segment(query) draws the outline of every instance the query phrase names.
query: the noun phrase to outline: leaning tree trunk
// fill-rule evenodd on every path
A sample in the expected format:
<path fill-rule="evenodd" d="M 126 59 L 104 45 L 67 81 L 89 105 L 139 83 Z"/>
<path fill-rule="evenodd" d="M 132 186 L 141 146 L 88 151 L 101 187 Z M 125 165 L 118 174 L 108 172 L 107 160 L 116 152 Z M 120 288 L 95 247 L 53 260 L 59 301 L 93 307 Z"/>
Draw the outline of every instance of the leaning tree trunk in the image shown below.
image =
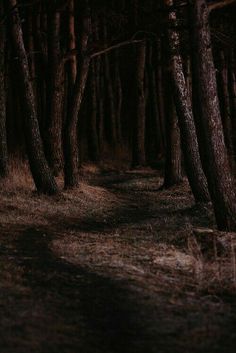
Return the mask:
<path fill-rule="evenodd" d="M 28 154 L 30 167 L 35 184 L 39 192 L 42 192 L 48 194 L 54 194 L 58 192 L 57 186 L 49 168 L 43 150 L 43 145 L 40 134 L 36 111 L 36 107 L 34 94 L 32 84 L 30 77 L 28 60 L 24 45 L 23 36 L 21 25 L 21 21 L 18 10 L 16 0 L 7 0 L 8 7 L 15 10 L 11 10 L 12 21 L 11 26 L 12 36 L 13 42 L 18 60 L 19 72 L 20 79 L 22 86 L 22 95 L 24 107 L 24 115 L 25 117 L 24 122 L 27 151 Z"/>
<path fill-rule="evenodd" d="M 231 173 L 225 144 L 218 97 L 215 70 L 212 51 L 210 31 L 208 20 L 209 15 L 206 0 L 194 0 L 191 7 L 192 37 L 191 39 L 193 47 L 193 65 L 194 75 L 193 75 L 195 90 L 194 94 L 197 95 L 198 101 L 196 114 L 196 120 L 199 131 L 200 152 L 204 170 L 207 178 L 209 190 L 213 205 L 217 224 L 220 230 L 236 230 L 236 201 L 234 184 Z"/>
<path fill-rule="evenodd" d="M 0 178 L 2 178 L 6 177 L 8 173 L 7 162 L 7 149 L 6 126 L 6 96 L 5 89 L 6 91 L 5 82 L 5 44 L 6 40 L 5 35 L 5 26 L 3 22 L 0 26 Z M 1 2 L 0 7 L 0 18 L 4 17 L 3 16 L 3 5 Z"/>
<path fill-rule="evenodd" d="M 72 94 L 71 103 L 67 110 L 67 114 L 65 130 L 64 141 L 64 168 L 65 188 L 72 188 L 78 186 L 78 176 L 79 160 L 78 137 L 77 131 L 78 123 L 78 117 L 84 93 L 88 75 L 90 63 L 90 58 L 87 53 L 88 40 L 91 34 L 91 24 L 90 9 L 88 5 L 88 0 L 85 0 L 85 11 L 83 19 L 83 32 L 81 38 L 81 50 L 79 63 L 77 71 L 76 79 Z"/>
<path fill-rule="evenodd" d="M 144 41 L 138 45 L 137 51 L 136 72 L 136 81 L 137 89 L 136 87 L 137 106 L 135 119 L 134 123 L 133 144 L 133 166 L 144 166 L 146 162 L 145 149 L 145 135 L 146 113 L 145 88 L 144 87 L 145 68 L 146 62 L 146 42 Z"/>
<path fill-rule="evenodd" d="M 168 29 L 169 55 L 171 75 L 173 86 L 174 97 L 180 130 L 181 142 L 185 165 L 186 172 L 189 182 L 192 191 L 196 202 L 208 202 L 209 198 L 207 182 L 205 175 L 202 169 L 198 145 L 197 136 L 193 115 L 191 103 L 183 70 L 182 58 L 180 54 L 180 46 L 179 35 L 176 30 L 172 29 Z M 169 13 L 169 21 L 170 28 L 175 28 L 177 19 L 176 14 L 174 10 Z M 174 5 L 173 0 L 165 0 L 165 4 L 169 7 Z"/>

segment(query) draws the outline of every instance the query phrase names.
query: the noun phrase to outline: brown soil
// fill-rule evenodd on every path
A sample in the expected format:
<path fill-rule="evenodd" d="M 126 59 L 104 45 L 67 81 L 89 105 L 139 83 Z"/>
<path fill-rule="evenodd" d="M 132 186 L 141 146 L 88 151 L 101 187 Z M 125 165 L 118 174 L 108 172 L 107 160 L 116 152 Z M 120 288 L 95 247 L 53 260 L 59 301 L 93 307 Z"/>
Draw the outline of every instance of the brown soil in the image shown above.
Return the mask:
<path fill-rule="evenodd" d="M 74 192 L 64 192 L 58 197 L 51 198 L 31 193 L 29 182 L 5 185 L 1 192 L 0 215 L 1 219 L 0 238 L 0 353 L 139 353 L 194 352 L 211 353 L 235 352 L 236 335 L 235 260 L 234 253 L 207 257 L 196 243 L 192 230 L 197 227 L 215 227 L 210 206 L 195 206 L 187 184 L 168 190 L 159 190 L 161 179 L 156 172 L 148 170 L 118 173 L 101 173 L 85 170 L 80 188 Z"/>

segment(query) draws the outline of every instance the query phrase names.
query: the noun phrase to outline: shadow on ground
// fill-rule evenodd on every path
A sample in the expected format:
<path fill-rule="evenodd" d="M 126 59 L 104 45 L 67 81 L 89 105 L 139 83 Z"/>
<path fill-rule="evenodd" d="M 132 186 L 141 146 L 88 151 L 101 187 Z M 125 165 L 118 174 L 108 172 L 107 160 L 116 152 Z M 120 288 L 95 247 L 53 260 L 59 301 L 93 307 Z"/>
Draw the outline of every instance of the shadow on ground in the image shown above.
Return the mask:
<path fill-rule="evenodd" d="M 2 346 L 2 352 L 12 352 L 15 345 L 14 353 L 23 352 L 28 353 L 26 342 L 31 340 L 34 345 L 35 353 L 77 352 L 86 353 L 94 352 L 121 353 L 157 352 L 156 348 L 163 339 L 154 334 L 148 325 L 147 318 L 143 321 L 143 310 L 136 294 L 129 290 L 125 282 L 114 281 L 110 278 L 101 276 L 69 263 L 63 259 L 57 258 L 50 249 L 50 235 L 34 229 L 27 229 L 17 240 L 16 254 L 17 263 L 23 270 L 24 286 L 30 289 L 31 298 L 28 304 L 32 310 L 31 314 L 34 318 L 34 322 L 23 322 L 20 335 L 13 338 L 12 342 L 6 341 Z M 43 321 L 43 334 L 39 332 Z M 35 307 L 39 307 L 39 312 L 34 313 Z M 150 312 L 150 324 L 152 328 L 152 316 Z M 37 328 L 37 318 L 39 324 Z M 32 323 L 31 331 L 29 328 Z"/>

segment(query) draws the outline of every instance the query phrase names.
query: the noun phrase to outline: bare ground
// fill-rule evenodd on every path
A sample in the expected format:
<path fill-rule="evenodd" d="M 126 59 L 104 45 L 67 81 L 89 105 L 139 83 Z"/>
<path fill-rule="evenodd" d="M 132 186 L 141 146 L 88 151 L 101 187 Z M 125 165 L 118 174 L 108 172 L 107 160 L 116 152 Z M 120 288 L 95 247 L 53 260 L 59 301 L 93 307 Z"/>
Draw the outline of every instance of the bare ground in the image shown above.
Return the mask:
<path fill-rule="evenodd" d="M 195 206 L 187 184 L 167 191 L 160 191 L 161 179 L 156 172 L 148 170 L 118 173 L 100 173 L 86 169 L 79 189 L 74 192 L 63 192 L 60 196 L 51 198 L 31 193 L 32 184 L 24 175 L 2 186 L 0 209 L 0 353 L 138 353 L 195 352 L 212 353 L 235 352 L 236 335 L 235 258 L 234 249 L 225 254 L 205 252 L 198 244 L 193 234 L 193 228 L 214 227 L 211 206 Z"/>

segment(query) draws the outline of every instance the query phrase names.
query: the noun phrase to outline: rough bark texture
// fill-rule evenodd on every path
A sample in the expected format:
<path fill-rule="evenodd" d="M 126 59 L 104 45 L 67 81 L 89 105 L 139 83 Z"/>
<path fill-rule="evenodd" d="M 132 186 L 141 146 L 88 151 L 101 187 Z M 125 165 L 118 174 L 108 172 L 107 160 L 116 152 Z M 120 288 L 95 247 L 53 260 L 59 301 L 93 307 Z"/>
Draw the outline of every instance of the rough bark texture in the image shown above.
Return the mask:
<path fill-rule="evenodd" d="M 181 142 L 185 165 L 185 169 L 189 182 L 192 191 L 196 202 L 208 202 L 209 198 L 207 182 L 205 175 L 202 168 L 199 151 L 198 144 L 191 103 L 184 74 L 183 67 L 182 58 L 180 54 L 180 47 L 179 36 L 176 30 L 169 29 L 168 32 L 169 47 L 170 51 L 169 54 L 171 73 L 172 82 L 174 90 L 174 97 L 180 130 Z M 175 10 L 169 13 L 170 28 L 176 27 L 176 19 L 177 21 Z M 169 7 L 174 5 L 173 0 L 166 0 L 165 4 Z"/>
<path fill-rule="evenodd" d="M 145 150 L 145 133 L 146 111 L 145 93 L 144 82 L 145 73 L 146 55 L 146 44 L 147 43 L 143 42 L 137 46 L 137 51 L 136 74 L 137 94 L 136 92 L 137 100 L 137 106 L 135 119 L 134 123 L 133 146 L 133 166 L 141 166 L 145 165 L 146 161 Z"/>
<path fill-rule="evenodd" d="M 23 39 L 23 36 L 21 26 L 21 21 L 18 10 L 16 0 L 6 0 L 10 8 L 15 8 L 11 12 L 12 18 L 11 29 L 13 42 L 18 60 L 20 83 L 21 81 L 22 87 L 21 93 L 24 107 L 24 123 L 27 151 L 29 159 L 30 167 L 35 184 L 38 191 L 49 194 L 53 194 L 57 193 L 58 189 L 49 167 L 48 166 L 43 150 L 43 146 L 40 134 L 36 111 L 34 94 L 31 80 L 30 79 L 29 67 Z"/>
<path fill-rule="evenodd" d="M 5 78 L 5 40 L 6 42 L 5 33 L 5 27 L 4 23 L 0 25 L 0 178 L 2 178 L 6 177 L 8 173 L 7 162 L 7 148 L 6 127 L 6 96 L 5 89 L 6 91 Z M 0 18 L 2 18 L 3 14 L 3 3 L 1 3 L 0 6 Z"/>
<path fill-rule="evenodd" d="M 192 33 L 193 55 L 195 59 L 193 63 L 194 77 L 194 85 L 195 90 L 194 94 L 198 100 L 198 104 L 194 107 L 198 107 L 195 115 L 197 122 L 199 141 L 201 145 L 200 152 L 204 170 L 207 178 L 209 190 L 215 213 L 217 225 L 220 230 L 236 230 L 236 201 L 234 184 L 231 173 L 225 144 L 218 97 L 217 92 L 215 69 L 213 60 L 210 31 L 208 20 L 209 15 L 207 5 L 205 0 L 194 0 L 190 7 L 191 13 Z"/>

